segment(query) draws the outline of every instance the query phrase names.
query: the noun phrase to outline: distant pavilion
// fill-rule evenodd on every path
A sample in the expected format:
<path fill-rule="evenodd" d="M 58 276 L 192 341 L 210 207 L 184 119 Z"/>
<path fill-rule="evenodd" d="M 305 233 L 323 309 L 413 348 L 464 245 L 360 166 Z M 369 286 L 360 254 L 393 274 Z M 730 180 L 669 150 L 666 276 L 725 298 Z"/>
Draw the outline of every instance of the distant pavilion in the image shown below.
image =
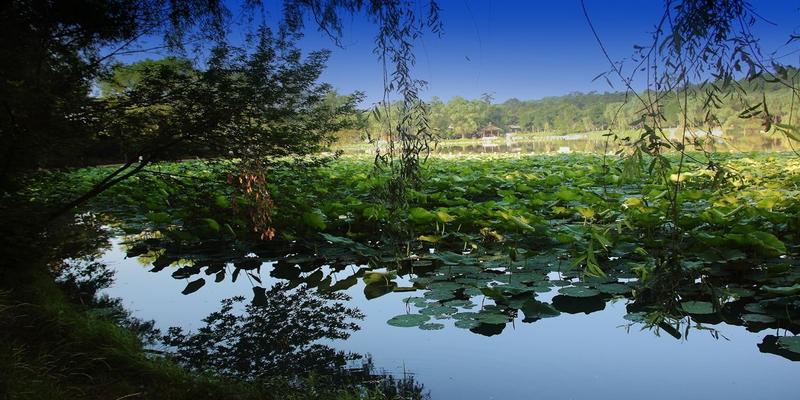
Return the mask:
<path fill-rule="evenodd" d="M 495 138 L 502 134 L 502 130 L 498 127 L 492 123 L 489 123 L 486 127 L 480 130 L 480 134 L 482 138 Z"/>

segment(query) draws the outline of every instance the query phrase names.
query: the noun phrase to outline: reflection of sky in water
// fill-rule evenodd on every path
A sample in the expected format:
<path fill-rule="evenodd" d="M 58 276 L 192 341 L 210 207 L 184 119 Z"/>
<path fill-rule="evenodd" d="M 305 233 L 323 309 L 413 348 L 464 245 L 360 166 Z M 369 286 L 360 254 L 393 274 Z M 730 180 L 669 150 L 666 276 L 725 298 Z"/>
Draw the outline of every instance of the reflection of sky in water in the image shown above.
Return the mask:
<path fill-rule="evenodd" d="M 446 329 L 435 331 L 393 327 L 386 324 L 388 319 L 407 310 L 403 299 L 415 293 L 393 293 L 365 302 L 362 283 L 347 291 L 367 317 L 359 323 L 363 329 L 336 346 L 350 351 L 372 355 L 377 366 L 402 375 L 403 368 L 414 373 L 436 399 L 629 399 L 732 399 L 797 398 L 796 380 L 800 375 L 800 362 L 792 362 L 775 355 L 760 353 L 756 345 L 772 330 L 754 334 L 738 326 L 715 325 L 730 341 L 713 339 L 707 332 L 691 331 L 688 340 L 678 341 L 664 333 L 660 338 L 635 326 L 628 332 L 624 329 L 625 301 L 607 303 L 605 310 L 587 315 L 564 314 L 525 325 L 518 316 L 514 326 L 508 325 L 501 335 L 486 337 L 452 326 L 453 320 L 445 320 Z M 213 276 L 204 276 L 208 283 L 196 293 L 186 296 L 180 294 L 188 281 L 172 279 L 169 268 L 159 273 L 151 273 L 134 259 L 127 259 L 115 241 L 114 249 L 103 258 L 116 272 L 116 284 L 105 293 L 123 299 L 125 305 L 139 318 L 156 320 L 158 327 L 179 326 L 195 330 L 206 315 L 219 309 L 220 299 L 237 295 L 252 296 L 251 286 L 243 272 L 235 284 L 228 277 L 221 283 L 213 283 Z M 549 301 L 552 295 L 539 295 L 538 300 Z M 264 285 L 275 282 L 269 277 Z"/>

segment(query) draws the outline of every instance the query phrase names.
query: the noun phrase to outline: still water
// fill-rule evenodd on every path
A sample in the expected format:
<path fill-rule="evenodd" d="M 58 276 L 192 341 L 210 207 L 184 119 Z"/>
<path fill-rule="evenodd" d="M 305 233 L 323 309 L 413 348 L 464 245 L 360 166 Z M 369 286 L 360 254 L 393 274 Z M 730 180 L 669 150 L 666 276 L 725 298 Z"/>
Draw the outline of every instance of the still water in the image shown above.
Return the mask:
<path fill-rule="evenodd" d="M 431 331 L 387 325 L 387 320 L 408 310 L 403 299 L 419 293 L 391 293 L 369 300 L 365 297 L 363 280 L 345 291 L 352 297 L 348 304 L 361 310 L 366 316 L 359 324 L 362 328 L 345 341 L 334 341 L 329 344 L 339 349 L 371 355 L 377 367 L 399 375 L 411 371 L 435 399 L 716 399 L 800 398 L 796 383 L 800 373 L 800 364 L 779 356 L 760 352 L 758 345 L 766 334 L 776 334 L 775 330 L 753 333 L 740 326 L 719 324 L 712 326 L 720 334 L 716 337 L 707 331 L 693 330 L 678 340 L 663 332 L 659 336 L 635 326 L 626 329 L 626 298 L 611 299 L 597 312 L 563 313 L 556 318 L 546 318 L 524 324 L 521 316 L 508 323 L 499 335 L 486 336 L 453 326 L 453 320 L 442 320 L 445 329 Z M 116 283 L 105 292 L 110 296 L 122 298 L 126 307 L 138 318 L 155 320 L 159 328 L 178 326 L 191 330 L 199 328 L 203 317 L 219 309 L 220 300 L 237 295 L 252 296 L 252 283 L 245 279 L 210 284 L 190 295 L 181 294 L 188 280 L 172 278 L 167 270 L 157 273 L 149 272 L 150 266 L 126 255 L 120 239 L 113 239 L 111 248 L 101 259 L 116 272 Z M 279 280 L 267 276 L 274 263 L 264 263 L 263 286 L 268 287 Z M 553 299 L 555 291 L 537 294 L 536 300 L 547 302 Z"/>

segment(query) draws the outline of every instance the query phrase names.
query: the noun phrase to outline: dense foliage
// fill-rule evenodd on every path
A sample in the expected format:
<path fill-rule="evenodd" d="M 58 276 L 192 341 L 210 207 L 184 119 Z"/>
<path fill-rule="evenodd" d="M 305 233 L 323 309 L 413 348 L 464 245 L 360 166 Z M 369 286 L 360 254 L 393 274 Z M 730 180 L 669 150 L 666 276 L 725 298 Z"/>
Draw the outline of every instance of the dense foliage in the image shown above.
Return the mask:
<path fill-rule="evenodd" d="M 641 105 L 629 99 L 632 95 L 621 92 L 614 92 L 592 93 L 577 93 L 535 100 L 521 100 L 514 98 L 498 103 L 488 95 L 476 100 L 457 97 L 444 101 L 436 97 L 429 101 L 429 123 L 442 139 L 455 139 L 497 135 L 481 132 L 488 127 L 495 126 L 502 132 L 572 133 L 609 130 L 622 131 L 642 128 Z M 771 117 L 778 123 L 787 122 L 792 112 L 794 94 L 792 89 L 778 83 L 758 79 L 751 82 L 740 82 L 746 89 L 746 95 L 738 98 L 732 96 L 719 104 L 707 114 L 705 108 L 707 99 L 693 95 L 688 102 L 688 125 L 710 131 L 703 122 L 704 118 L 715 119 L 726 132 L 747 129 L 756 132 L 770 129 L 764 127 L 763 119 L 742 119 L 752 113 L 751 107 L 764 101 L 768 103 Z M 672 128 L 683 126 L 685 118 L 683 111 L 682 92 L 663 96 L 660 107 L 663 117 L 663 126 Z M 367 121 L 366 131 L 377 137 L 383 128 L 376 118 L 370 117 Z M 359 136 L 346 132 L 338 135 L 346 141 L 358 141 Z M 798 70 L 788 68 L 785 73 L 793 77 Z M 700 86 L 693 86 L 688 90 L 701 91 Z M 648 93 L 643 91 L 640 96 L 647 97 Z"/>
<path fill-rule="evenodd" d="M 144 175 L 96 200 L 91 209 L 114 212 L 128 236 L 128 255 L 141 257 L 153 264 L 153 272 L 171 271 L 173 278 L 189 280 L 185 293 L 201 292 L 209 274 L 219 281 L 247 275 L 262 281 L 267 275 L 323 292 L 343 290 L 363 282 L 365 297 L 372 298 L 399 291 L 421 292 L 407 301 L 421 310 L 389 321 L 391 325 L 441 329 L 444 321 L 431 321 L 429 317 L 454 318 L 456 326 L 484 334 L 498 333 L 521 312 L 528 323 L 564 312 L 592 312 L 602 309 L 606 300 L 620 296 L 630 299 L 630 320 L 673 333 L 686 328 L 684 318 L 702 316 L 700 321 L 722 320 L 757 330 L 778 326 L 796 332 L 798 272 L 796 258 L 798 243 L 798 161 L 792 155 L 721 155 L 719 171 L 696 167 L 671 176 L 681 184 L 677 224 L 682 236 L 674 238 L 672 201 L 660 174 L 647 175 L 648 158 L 636 165 L 624 160 L 606 167 L 601 156 L 434 158 L 425 170 L 428 184 L 423 190 L 410 192 L 410 206 L 406 214 L 391 213 L 373 192 L 387 178 L 371 174 L 369 159 L 349 158 L 312 170 L 289 163 L 274 167 L 271 191 L 278 196 L 274 216 L 278 237 L 266 243 L 248 235 L 247 221 L 237 218 L 225 186 L 210 184 L 219 172 L 191 163 L 164 165 L 161 174 Z M 70 184 L 60 190 L 74 190 L 99 171 L 90 169 L 55 179 Z M 764 351 L 786 354 L 783 342 L 767 338 Z M 29 194 L 42 198 L 60 195 L 43 186 Z M 558 295 L 550 303 L 537 300 L 537 294 L 556 290 Z M 399 274 L 411 280 L 413 286 L 403 286 L 396 278 Z M 262 263 L 278 260 L 271 268 Z"/>

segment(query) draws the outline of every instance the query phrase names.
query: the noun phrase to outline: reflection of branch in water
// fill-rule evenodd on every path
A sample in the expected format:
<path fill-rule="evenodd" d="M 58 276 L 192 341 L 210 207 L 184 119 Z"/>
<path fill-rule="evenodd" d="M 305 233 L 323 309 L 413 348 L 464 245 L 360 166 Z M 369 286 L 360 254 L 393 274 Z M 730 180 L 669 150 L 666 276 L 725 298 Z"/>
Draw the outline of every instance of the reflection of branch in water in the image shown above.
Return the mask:
<path fill-rule="evenodd" d="M 333 292 L 321 293 L 302 286 L 291 290 L 287 284 L 278 284 L 263 293 L 258 304 L 247 304 L 240 312 L 243 296 L 223 300 L 221 309 L 202 320 L 206 324 L 196 332 L 184 332 L 181 328 L 172 327 L 163 339 L 164 344 L 172 348 L 171 357 L 192 371 L 209 371 L 229 378 L 255 380 L 282 377 L 299 384 L 312 376 L 317 385 L 341 388 L 363 385 L 379 389 L 384 393 L 398 393 L 404 398 L 423 398 L 422 387 L 412 376 L 396 379 L 382 373 L 376 374 L 370 358 L 359 354 L 341 351 L 319 342 L 346 339 L 360 327 L 353 321 L 363 319 L 364 315 L 358 309 L 346 306 L 343 302 L 349 299 L 348 295 Z M 347 368 L 357 360 L 365 360 L 359 368 Z"/>
<path fill-rule="evenodd" d="M 699 331 L 707 331 L 714 339 L 719 340 L 719 339 L 730 340 L 717 329 L 706 326 L 699 322 L 693 321 L 690 316 L 677 315 L 661 310 L 646 312 L 641 312 L 628 314 L 625 318 L 632 322 L 619 326 L 625 328 L 626 332 L 630 333 L 630 329 L 634 326 L 641 325 L 640 331 L 647 330 L 652 331 L 655 336 L 660 337 L 662 331 L 679 340 L 688 340 L 689 334 L 692 329 Z"/>

